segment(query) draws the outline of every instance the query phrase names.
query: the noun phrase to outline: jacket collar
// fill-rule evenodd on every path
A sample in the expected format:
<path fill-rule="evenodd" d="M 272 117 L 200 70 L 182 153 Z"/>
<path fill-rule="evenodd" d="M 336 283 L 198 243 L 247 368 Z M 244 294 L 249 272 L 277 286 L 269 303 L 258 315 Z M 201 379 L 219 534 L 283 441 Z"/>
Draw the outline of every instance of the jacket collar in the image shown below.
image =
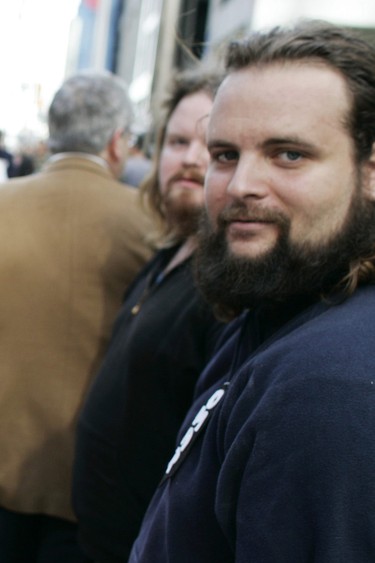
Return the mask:
<path fill-rule="evenodd" d="M 101 157 L 96 155 L 80 152 L 64 152 L 62 153 L 57 153 L 53 155 L 47 160 L 47 164 L 51 164 L 62 161 L 67 159 L 76 158 L 86 160 L 95 163 L 99 165 L 109 171 L 109 167 L 106 161 Z"/>

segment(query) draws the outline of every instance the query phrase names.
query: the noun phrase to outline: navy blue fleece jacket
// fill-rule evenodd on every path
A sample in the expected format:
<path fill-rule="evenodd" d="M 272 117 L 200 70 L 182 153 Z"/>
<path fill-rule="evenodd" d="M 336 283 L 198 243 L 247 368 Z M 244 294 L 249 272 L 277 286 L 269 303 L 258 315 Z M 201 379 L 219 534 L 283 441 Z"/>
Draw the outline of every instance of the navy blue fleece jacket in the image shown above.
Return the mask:
<path fill-rule="evenodd" d="M 279 327 L 248 314 L 203 375 L 203 381 L 219 382 L 200 396 L 188 414 L 179 436 L 180 444 L 168 468 L 168 472 L 153 498 L 129 561 L 135 563 L 366 563 L 375 559 L 375 287 L 359 289 L 351 298 L 338 305 L 314 304 L 295 314 Z M 227 367 L 230 356 L 233 364 Z"/>

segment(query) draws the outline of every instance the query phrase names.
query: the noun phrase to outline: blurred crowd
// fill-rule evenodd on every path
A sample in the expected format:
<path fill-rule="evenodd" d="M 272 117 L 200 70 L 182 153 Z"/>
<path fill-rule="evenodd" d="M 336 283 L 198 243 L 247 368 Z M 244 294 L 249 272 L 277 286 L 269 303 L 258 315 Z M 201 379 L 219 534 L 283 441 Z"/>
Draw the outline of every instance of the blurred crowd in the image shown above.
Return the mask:
<path fill-rule="evenodd" d="M 39 171 L 49 155 L 48 145 L 47 140 L 20 141 L 14 149 L 9 148 L 6 141 L 6 132 L 0 129 L 0 182 L 4 181 L 10 178 L 25 176 L 33 173 Z M 152 150 L 151 141 L 151 132 L 138 132 L 132 132 L 129 138 L 129 148 L 128 155 L 120 180 L 127 185 L 134 187 L 139 187 L 143 180 L 150 171 Z"/>

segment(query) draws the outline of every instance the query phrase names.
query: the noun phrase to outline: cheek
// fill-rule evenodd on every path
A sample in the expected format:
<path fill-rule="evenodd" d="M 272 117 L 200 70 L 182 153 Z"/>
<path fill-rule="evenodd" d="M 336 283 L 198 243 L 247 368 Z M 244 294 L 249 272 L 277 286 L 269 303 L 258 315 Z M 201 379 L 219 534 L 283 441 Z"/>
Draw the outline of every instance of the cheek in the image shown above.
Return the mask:
<path fill-rule="evenodd" d="M 294 193 L 295 197 L 287 205 L 291 219 L 291 240 L 303 242 L 308 241 L 314 243 L 324 240 L 333 232 L 340 228 L 345 220 L 351 203 L 354 187 L 351 181 L 343 177 L 341 182 L 338 173 L 337 178 L 333 178 L 331 182 L 324 181 L 324 177 L 320 182 L 311 185 L 311 191 L 305 192 L 302 188 Z"/>
<path fill-rule="evenodd" d="M 159 183 L 162 194 L 165 192 L 169 179 L 175 174 L 178 168 L 177 160 L 173 154 L 167 149 L 163 149 L 160 155 L 159 168 Z"/>
<path fill-rule="evenodd" d="M 208 215 L 211 220 L 215 220 L 219 214 L 225 206 L 226 202 L 226 182 L 223 181 L 223 178 L 216 174 L 210 172 L 210 169 L 207 174 L 205 183 L 204 194 L 205 204 Z"/>

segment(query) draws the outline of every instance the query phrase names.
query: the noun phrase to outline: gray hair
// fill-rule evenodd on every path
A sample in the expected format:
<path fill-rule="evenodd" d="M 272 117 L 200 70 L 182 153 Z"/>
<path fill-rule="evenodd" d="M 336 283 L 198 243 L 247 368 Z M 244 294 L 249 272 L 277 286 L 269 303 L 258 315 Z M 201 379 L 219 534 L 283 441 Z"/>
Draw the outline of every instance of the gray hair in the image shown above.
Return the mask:
<path fill-rule="evenodd" d="M 49 139 L 48 144 L 51 152 L 82 152 L 94 154 L 98 154 L 106 147 L 116 130 L 129 130 L 133 117 L 133 112 L 127 89 L 126 83 L 119 77 L 107 71 L 100 72 L 84 71 L 67 79 L 54 96 L 48 112 Z"/>

